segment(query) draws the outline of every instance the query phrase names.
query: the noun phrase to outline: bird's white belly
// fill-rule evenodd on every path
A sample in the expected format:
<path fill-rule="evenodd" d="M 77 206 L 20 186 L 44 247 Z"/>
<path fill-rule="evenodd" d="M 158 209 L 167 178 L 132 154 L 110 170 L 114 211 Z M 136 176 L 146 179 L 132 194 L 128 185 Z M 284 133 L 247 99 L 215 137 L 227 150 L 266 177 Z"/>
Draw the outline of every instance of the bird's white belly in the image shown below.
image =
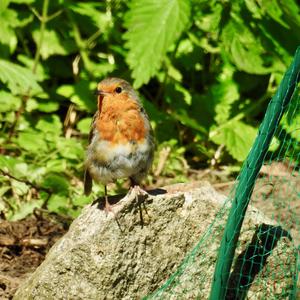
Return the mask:
<path fill-rule="evenodd" d="M 108 141 L 103 140 L 99 140 L 96 134 L 88 147 L 86 164 L 88 167 L 90 174 L 95 181 L 105 184 L 111 182 L 119 178 L 127 178 L 137 173 L 147 165 L 147 161 L 151 148 L 148 141 L 145 138 L 143 142 L 135 143 L 128 142 L 124 144 L 113 144 Z"/>

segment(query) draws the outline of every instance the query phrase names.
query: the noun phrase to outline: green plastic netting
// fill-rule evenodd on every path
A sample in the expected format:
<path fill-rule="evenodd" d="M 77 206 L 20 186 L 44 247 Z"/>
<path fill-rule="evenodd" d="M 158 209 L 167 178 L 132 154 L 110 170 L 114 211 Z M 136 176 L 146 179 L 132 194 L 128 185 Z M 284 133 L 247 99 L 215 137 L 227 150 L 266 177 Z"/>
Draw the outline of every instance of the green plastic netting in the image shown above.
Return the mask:
<path fill-rule="evenodd" d="M 300 48 L 298 48 L 294 59 L 290 67 L 287 71 L 276 93 L 270 102 L 256 139 L 251 149 L 233 188 L 223 207 L 219 210 L 213 222 L 198 243 L 185 259 L 175 273 L 154 293 L 145 299 L 283 299 L 300 299 L 299 284 L 300 259 L 299 255 L 300 243 L 300 179 L 299 175 L 300 147 L 300 96 L 298 84 L 300 79 Z"/>

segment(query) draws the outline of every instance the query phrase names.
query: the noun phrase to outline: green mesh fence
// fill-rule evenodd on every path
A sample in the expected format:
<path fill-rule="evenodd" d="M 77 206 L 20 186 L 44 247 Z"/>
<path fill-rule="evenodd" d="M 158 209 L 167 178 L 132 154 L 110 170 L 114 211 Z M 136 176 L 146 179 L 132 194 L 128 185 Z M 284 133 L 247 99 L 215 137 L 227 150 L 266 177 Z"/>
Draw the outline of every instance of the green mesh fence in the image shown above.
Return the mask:
<path fill-rule="evenodd" d="M 263 121 L 259 129 L 258 135 L 237 179 L 234 187 L 208 229 L 194 248 L 186 257 L 178 269 L 157 291 L 144 299 L 289 299 L 300 299 L 300 281 L 298 277 L 300 269 L 300 179 L 299 175 L 300 147 L 300 97 L 298 85 L 300 78 L 300 48 L 298 48 L 294 59 L 290 67 L 287 71 L 276 93 L 270 102 Z"/>

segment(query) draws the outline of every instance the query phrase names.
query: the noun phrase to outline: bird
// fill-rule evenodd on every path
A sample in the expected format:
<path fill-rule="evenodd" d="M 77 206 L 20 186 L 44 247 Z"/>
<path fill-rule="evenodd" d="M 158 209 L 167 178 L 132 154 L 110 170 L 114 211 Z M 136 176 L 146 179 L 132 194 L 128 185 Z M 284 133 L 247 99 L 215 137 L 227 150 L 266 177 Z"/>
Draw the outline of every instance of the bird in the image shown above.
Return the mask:
<path fill-rule="evenodd" d="M 88 196 L 91 193 L 93 181 L 104 185 L 105 206 L 103 207 L 107 213 L 113 210 L 108 200 L 107 184 L 113 182 L 121 178 L 129 178 L 130 182 L 130 191 L 134 192 L 137 197 L 142 194 L 147 193 L 139 186 L 148 173 L 153 161 L 154 151 L 155 146 L 153 132 L 148 116 L 143 106 L 137 93 L 133 88 L 126 80 L 114 77 L 109 77 L 102 80 L 97 86 L 96 92 L 97 98 L 97 110 L 92 120 L 89 136 L 89 140 L 86 153 L 84 177 L 84 194 Z"/>

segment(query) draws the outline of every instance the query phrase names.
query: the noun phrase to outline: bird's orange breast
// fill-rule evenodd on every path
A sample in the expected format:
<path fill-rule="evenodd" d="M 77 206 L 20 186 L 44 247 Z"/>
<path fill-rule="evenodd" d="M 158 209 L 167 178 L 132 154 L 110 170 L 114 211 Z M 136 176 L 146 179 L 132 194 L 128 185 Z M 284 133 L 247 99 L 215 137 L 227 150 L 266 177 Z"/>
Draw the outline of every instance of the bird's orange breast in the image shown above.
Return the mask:
<path fill-rule="evenodd" d="M 144 140 L 146 133 L 145 123 L 143 116 L 141 115 L 140 108 L 134 101 L 130 101 L 125 97 L 122 99 L 114 100 L 113 98 L 103 101 L 100 114 L 96 122 L 96 127 L 99 132 L 100 138 L 108 141 L 114 144 L 122 144 L 130 141 L 134 141 L 138 142 Z"/>

